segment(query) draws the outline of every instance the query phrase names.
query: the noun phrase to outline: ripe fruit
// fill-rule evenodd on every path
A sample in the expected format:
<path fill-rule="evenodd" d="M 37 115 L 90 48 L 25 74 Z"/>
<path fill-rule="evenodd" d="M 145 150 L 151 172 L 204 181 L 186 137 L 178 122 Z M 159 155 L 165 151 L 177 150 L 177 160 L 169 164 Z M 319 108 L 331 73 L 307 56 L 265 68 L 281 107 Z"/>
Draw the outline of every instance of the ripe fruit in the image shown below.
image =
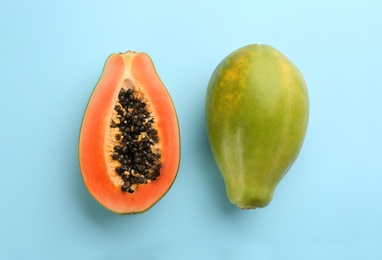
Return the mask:
<path fill-rule="evenodd" d="M 170 96 L 155 70 L 153 63 L 147 54 L 128 51 L 127 53 L 112 54 L 107 60 L 101 76 L 92 94 L 85 112 L 81 128 L 79 143 L 79 159 L 81 171 L 86 187 L 95 199 L 111 211 L 122 214 L 143 212 L 155 204 L 170 188 L 176 178 L 180 159 L 180 140 L 178 122 L 175 109 Z"/>
<path fill-rule="evenodd" d="M 257 44 L 246 46 L 235 51 L 222 60 L 215 70 L 210 80 L 206 96 L 206 129 L 212 151 L 215 159 L 224 179 L 229 200 L 241 208 L 246 209 L 266 207 L 272 199 L 276 186 L 292 165 L 298 156 L 304 140 L 308 123 L 309 106 L 307 88 L 302 75 L 295 65 L 282 54 L 270 46 Z"/>

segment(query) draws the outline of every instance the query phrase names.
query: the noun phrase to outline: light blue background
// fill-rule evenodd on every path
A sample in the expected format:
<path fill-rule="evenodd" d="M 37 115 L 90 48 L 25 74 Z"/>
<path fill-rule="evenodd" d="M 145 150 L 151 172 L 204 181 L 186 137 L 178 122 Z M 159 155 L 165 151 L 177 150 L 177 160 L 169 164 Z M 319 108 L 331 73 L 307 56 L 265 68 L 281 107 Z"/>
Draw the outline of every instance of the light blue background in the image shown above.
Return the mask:
<path fill-rule="evenodd" d="M 331 1 L 256 1 L 252 0 L 218 1 L 46 1 L 31 1 L 22 0 L 0 2 L 0 119 L 0 159 L 0 259 L 382 259 L 382 79 L 381 75 L 382 45 L 382 2 L 377 0 Z M 212 156 L 206 139 L 204 119 L 204 98 L 209 78 L 217 64 L 230 52 L 249 43 L 267 43 L 280 50 L 298 66 L 304 75 L 309 88 L 311 110 L 309 127 L 304 146 L 296 163 L 280 184 L 270 205 L 266 208 L 252 211 L 241 211 L 227 201 L 222 179 Z M 182 157 L 178 178 L 166 196 L 148 212 L 140 215 L 119 216 L 107 211 L 90 196 L 82 183 L 77 156 L 78 134 L 83 113 L 90 95 L 100 75 L 104 62 L 109 54 L 126 50 L 145 51 L 151 56 L 162 79 L 171 94 L 177 110 L 181 129 Z"/>

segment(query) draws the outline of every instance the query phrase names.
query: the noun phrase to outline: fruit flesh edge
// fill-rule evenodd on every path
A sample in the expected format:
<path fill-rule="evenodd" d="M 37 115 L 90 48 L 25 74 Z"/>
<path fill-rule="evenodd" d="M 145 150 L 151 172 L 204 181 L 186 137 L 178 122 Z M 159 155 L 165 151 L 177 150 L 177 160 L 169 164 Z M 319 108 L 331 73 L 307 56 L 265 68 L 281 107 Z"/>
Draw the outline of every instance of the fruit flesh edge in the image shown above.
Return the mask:
<path fill-rule="evenodd" d="M 168 93 L 156 72 L 150 57 L 144 53 L 127 52 L 122 54 L 113 54 L 106 61 L 104 70 L 88 104 L 83 121 L 80 138 L 80 155 L 81 169 L 86 187 L 96 200 L 110 210 L 120 214 L 141 212 L 146 210 L 156 203 L 168 190 L 175 179 L 179 165 L 180 150 L 179 131 L 175 109 Z M 160 142 L 162 142 L 162 166 L 160 178 L 148 185 L 142 185 L 132 194 L 124 193 L 112 183 L 107 173 L 105 150 L 106 131 L 109 123 L 111 113 L 121 87 L 126 78 L 132 79 L 141 85 L 154 106 L 157 117 Z"/>

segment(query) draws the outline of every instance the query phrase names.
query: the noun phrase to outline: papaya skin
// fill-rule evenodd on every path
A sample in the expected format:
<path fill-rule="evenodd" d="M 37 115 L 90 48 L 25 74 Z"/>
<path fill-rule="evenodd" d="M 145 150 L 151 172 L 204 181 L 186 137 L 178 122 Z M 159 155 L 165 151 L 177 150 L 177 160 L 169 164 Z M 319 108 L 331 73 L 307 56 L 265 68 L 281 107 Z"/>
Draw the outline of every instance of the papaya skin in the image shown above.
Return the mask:
<path fill-rule="evenodd" d="M 207 88 L 205 109 L 207 134 L 213 155 L 224 180 L 228 199 L 234 204 L 243 209 L 263 208 L 269 204 L 277 186 L 298 157 L 307 131 L 309 112 L 309 100 L 306 84 L 302 75 L 296 66 L 282 54 L 271 46 L 257 44 L 253 44 L 241 48 L 235 51 L 222 60 L 213 73 Z"/>

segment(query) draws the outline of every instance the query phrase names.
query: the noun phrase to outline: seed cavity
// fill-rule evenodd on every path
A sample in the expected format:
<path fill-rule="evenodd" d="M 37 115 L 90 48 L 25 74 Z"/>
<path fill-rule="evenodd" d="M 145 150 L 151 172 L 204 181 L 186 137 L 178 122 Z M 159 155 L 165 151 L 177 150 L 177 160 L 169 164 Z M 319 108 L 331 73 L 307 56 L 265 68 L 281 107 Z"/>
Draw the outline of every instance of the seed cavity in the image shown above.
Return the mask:
<path fill-rule="evenodd" d="M 130 193 L 134 193 L 140 185 L 146 184 L 156 180 L 160 176 L 161 162 L 161 148 L 159 144 L 158 132 L 156 128 L 157 124 L 150 109 L 150 102 L 144 98 L 141 90 L 136 86 L 132 80 L 126 78 L 124 86 L 120 90 L 111 118 L 109 131 L 110 135 L 109 142 L 110 140 L 109 159 L 112 166 L 109 175 L 116 186 L 120 187 L 121 191 Z"/>

